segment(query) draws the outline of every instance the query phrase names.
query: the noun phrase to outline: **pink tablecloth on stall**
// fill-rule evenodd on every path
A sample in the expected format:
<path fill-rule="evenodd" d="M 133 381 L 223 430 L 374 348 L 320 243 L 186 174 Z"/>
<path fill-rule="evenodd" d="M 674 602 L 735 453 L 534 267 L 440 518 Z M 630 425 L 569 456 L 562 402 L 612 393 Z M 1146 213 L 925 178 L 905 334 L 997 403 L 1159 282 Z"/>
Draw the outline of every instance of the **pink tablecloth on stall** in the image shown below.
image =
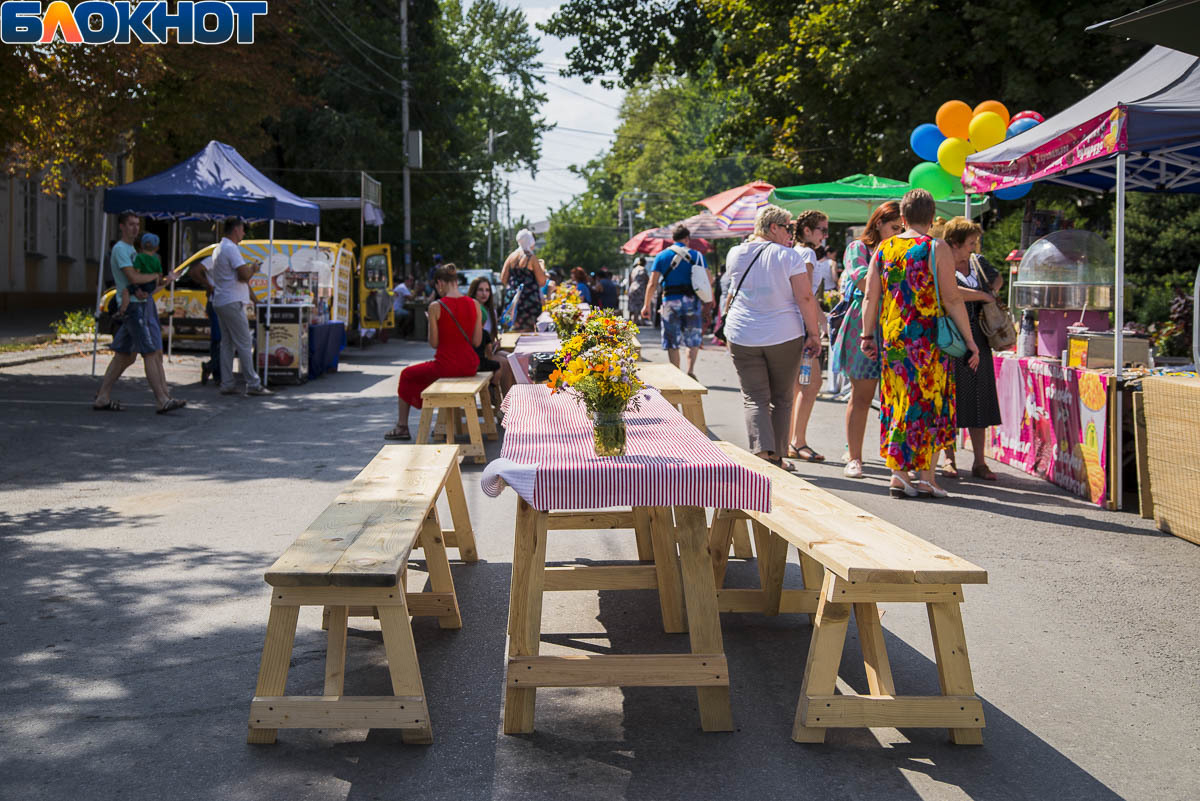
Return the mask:
<path fill-rule="evenodd" d="M 770 479 L 733 462 L 655 390 L 643 391 L 640 411 L 626 413 L 627 453 L 623 457 L 598 458 L 593 451 L 593 425 L 585 409 L 566 393 L 551 394 L 545 385 L 519 385 L 512 388 L 504 400 L 504 442 L 500 456 L 486 467 L 481 484 L 488 496 L 498 496 L 507 483 L 535 508 L 544 511 L 636 506 L 663 507 L 681 505 L 762 511 L 770 510 Z"/>

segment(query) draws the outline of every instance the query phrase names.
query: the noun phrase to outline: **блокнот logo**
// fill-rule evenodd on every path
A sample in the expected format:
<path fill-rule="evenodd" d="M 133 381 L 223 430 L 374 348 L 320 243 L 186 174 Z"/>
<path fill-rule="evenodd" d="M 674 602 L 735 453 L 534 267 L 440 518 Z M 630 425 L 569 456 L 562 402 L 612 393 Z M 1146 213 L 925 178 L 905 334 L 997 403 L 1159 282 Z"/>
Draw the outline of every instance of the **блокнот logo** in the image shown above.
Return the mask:
<path fill-rule="evenodd" d="M 38 0 L 7 0 L 0 4 L 0 39 L 6 44 L 23 44 L 50 43 L 58 39 L 73 44 L 127 44 L 135 40 L 147 44 L 164 44 L 168 42 L 167 31 L 174 30 L 178 44 L 222 44 L 234 39 L 240 44 L 254 43 L 254 17 L 268 13 L 266 0 L 179 0 L 175 14 L 170 11 L 166 0 L 145 0 L 135 3 L 128 0 L 85 0 L 72 7 L 62 0 L 49 3 L 43 15 L 43 3 Z"/>

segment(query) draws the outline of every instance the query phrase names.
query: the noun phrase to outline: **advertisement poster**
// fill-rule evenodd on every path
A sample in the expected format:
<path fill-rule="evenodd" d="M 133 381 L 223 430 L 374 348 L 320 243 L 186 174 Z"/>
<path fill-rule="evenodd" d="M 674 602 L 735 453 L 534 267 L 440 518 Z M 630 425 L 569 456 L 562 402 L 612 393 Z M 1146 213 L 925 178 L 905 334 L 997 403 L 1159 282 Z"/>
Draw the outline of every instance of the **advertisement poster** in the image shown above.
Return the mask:
<path fill-rule="evenodd" d="M 308 372 L 308 308 L 298 306 L 282 306 L 271 308 L 270 339 L 268 350 L 266 324 L 257 325 L 257 366 L 260 371 L 269 366 L 272 379 L 306 380 Z M 266 322 L 267 309 L 261 305 L 258 310 L 260 324 Z"/>
<path fill-rule="evenodd" d="M 1102 507 L 1106 500 L 1106 457 L 1108 375 L 1062 366 L 1055 362 L 1007 356 L 993 356 L 1003 424 L 991 428 L 990 455 L 1004 463 L 1041 477 Z"/>
<path fill-rule="evenodd" d="M 348 322 L 350 318 L 351 284 L 354 262 L 354 255 L 351 249 L 343 247 L 339 251 L 338 261 L 335 268 L 335 286 L 336 300 L 333 319 L 337 321 Z"/>

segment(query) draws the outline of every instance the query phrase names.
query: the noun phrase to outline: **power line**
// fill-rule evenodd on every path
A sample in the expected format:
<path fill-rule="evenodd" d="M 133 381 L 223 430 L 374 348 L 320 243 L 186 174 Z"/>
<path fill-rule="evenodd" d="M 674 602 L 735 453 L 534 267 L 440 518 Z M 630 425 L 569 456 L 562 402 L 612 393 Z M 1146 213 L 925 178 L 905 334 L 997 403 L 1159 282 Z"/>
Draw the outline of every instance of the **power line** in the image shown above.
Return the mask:
<path fill-rule="evenodd" d="M 544 82 L 549 86 L 553 86 L 561 90 L 590 101 L 597 104 L 616 111 L 621 111 L 620 107 L 615 106 L 577 91 L 571 88 L 548 80 Z"/>

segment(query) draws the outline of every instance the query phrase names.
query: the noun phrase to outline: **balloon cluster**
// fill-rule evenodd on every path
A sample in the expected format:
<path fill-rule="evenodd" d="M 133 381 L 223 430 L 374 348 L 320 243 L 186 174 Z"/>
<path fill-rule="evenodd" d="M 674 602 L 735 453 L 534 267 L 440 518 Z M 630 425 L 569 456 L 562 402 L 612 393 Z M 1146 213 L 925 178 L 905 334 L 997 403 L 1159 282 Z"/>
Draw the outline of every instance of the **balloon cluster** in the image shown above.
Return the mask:
<path fill-rule="evenodd" d="M 938 199 L 962 192 L 961 177 L 968 156 L 996 145 L 1031 128 L 1045 120 L 1037 111 L 1023 111 L 1011 117 L 1003 102 L 987 100 L 972 108 L 959 99 L 943 103 L 935 116 L 936 124 L 926 123 L 917 126 L 910 135 L 910 147 L 924 161 L 910 171 L 909 182 L 912 186 L 925 189 Z M 1002 200 L 1020 199 L 1030 191 L 1032 183 L 995 191 L 993 195 Z"/>

